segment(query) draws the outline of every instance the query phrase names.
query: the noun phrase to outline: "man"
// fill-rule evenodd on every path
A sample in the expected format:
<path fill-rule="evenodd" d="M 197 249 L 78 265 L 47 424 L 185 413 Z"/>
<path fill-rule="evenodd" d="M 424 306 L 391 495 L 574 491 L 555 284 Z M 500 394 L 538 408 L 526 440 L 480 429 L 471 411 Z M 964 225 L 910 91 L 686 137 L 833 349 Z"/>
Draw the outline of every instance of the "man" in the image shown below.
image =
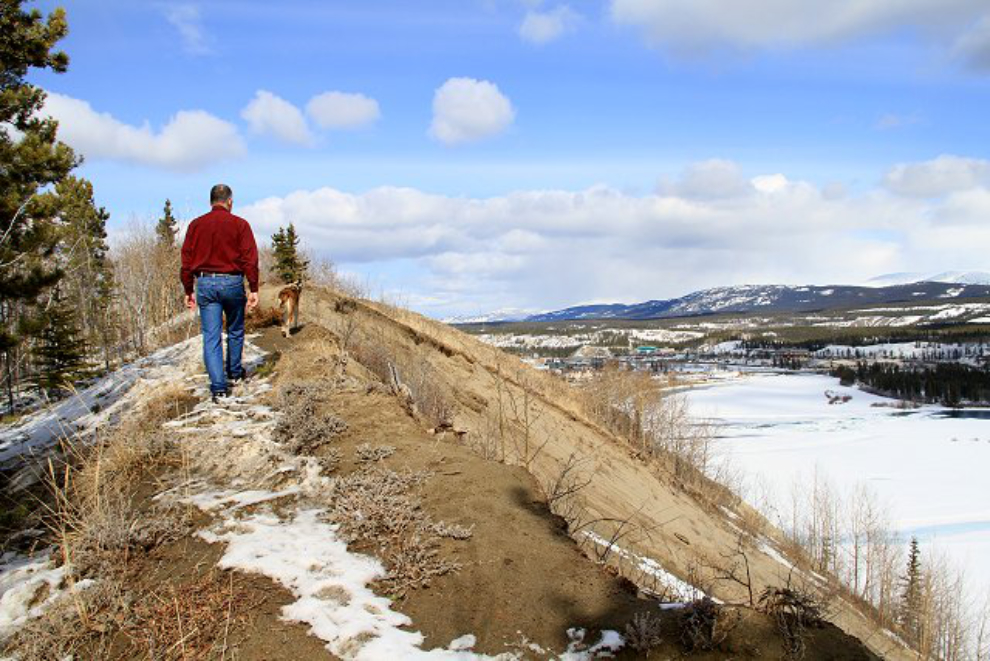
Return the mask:
<path fill-rule="evenodd" d="M 191 310 L 199 304 L 203 339 L 203 355 L 210 382 L 211 396 L 214 402 L 228 394 L 229 383 L 243 379 L 242 353 L 244 338 L 245 302 L 251 310 L 258 305 L 259 274 L 257 246 L 248 222 L 232 213 L 232 192 L 229 186 L 218 183 L 210 191 L 211 212 L 195 219 L 188 227 L 182 247 L 181 278 L 185 293 L 186 306 Z M 221 340 L 222 320 L 225 315 L 227 323 L 227 354 L 225 363 Z M 250 292 L 245 299 L 244 284 L 246 276 Z"/>

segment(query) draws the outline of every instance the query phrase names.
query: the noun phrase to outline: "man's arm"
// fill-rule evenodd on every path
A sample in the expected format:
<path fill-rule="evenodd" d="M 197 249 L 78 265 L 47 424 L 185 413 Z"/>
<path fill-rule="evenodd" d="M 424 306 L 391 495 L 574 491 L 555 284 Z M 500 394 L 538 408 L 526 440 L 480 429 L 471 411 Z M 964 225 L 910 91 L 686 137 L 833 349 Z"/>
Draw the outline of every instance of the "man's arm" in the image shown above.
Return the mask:
<path fill-rule="evenodd" d="M 252 309 L 258 305 L 259 277 L 258 253 L 255 239 L 251 228 L 247 221 L 242 221 L 239 256 L 241 262 L 240 267 L 248 281 L 249 288 L 248 307 Z"/>
<path fill-rule="evenodd" d="M 185 302 L 187 307 L 191 310 L 195 307 L 194 284 L 193 262 L 195 249 L 195 236 L 197 228 L 195 220 L 187 229 L 181 250 L 181 258 L 180 279 L 182 283 L 185 294 Z"/>

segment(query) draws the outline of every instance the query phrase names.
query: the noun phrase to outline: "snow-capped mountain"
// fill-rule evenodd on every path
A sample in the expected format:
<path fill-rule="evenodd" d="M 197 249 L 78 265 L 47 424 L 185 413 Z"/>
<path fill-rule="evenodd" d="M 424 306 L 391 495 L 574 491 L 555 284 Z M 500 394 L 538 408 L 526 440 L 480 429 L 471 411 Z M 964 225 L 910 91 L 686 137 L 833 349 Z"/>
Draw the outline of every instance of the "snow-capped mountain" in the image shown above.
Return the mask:
<path fill-rule="evenodd" d="M 807 312 L 844 309 L 875 305 L 915 303 L 928 300 L 990 297 L 990 274 L 981 274 L 987 276 L 988 283 L 971 284 L 964 281 L 924 281 L 888 286 L 860 286 L 838 285 L 821 286 L 749 285 L 713 288 L 691 293 L 675 299 L 654 300 L 633 304 L 599 304 L 576 306 L 560 310 L 529 315 L 523 318 L 503 316 L 498 312 L 447 323 L 485 323 L 515 321 L 545 322 L 550 321 L 604 319 L 644 319 L 693 316 L 722 313 L 771 313 Z M 979 273 L 950 274 L 958 278 L 971 277 L 976 280 Z"/>
<path fill-rule="evenodd" d="M 442 319 L 442 323 L 453 324 L 469 324 L 502 322 L 521 321 L 542 312 L 532 309 L 510 308 L 504 308 L 484 314 L 455 316 Z"/>

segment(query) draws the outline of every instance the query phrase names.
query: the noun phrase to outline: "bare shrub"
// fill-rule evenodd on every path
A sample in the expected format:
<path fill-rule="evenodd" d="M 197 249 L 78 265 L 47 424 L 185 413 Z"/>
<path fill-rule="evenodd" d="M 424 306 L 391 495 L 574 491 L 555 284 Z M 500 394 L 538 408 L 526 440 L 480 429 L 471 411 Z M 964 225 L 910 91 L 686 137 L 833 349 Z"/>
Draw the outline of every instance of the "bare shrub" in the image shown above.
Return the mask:
<path fill-rule="evenodd" d="M 665 391 L 664 384 L 644 372 L 620 370 L 616 367 L 608 367 L 594 375 L 582 390 L 584 410 L 589 416 L 626 441 L 644 458 L 653 460 L 710 504 L 731 505 L 739 499 L 732 491 L 739 479 L 725 460 L 715 457 L 713 441 L 715 432 L 711 423 L 691 417 L 686 398 Z"/>
<path fill-rule="evenodd" d="M 539 483 L 540 488 L 551 512 L 563 518 L 571 531 L 575 530 L 580 526 L 581 508 L 575 499 L 583 489 L 590 485 L 593 479 L 593 470 L 588 470 L 585 474 L 584 467 L 588 462 L 573 452 L 560 466 L 558 471 Z"/>
<path fill-rule="evenodd" d="M 141 353 L 153 348 L 149 341 L 148 329 L 159 326 L 175 318 L 183 310 L 182 289 L 178 276 L 180 261 L 179 247 L 169 248 L 159 245 L 152 222 L 132 222 L 119 241 L 112 246 L 111 254 L 118 297 L 116 302 L 119 312 L 117 318 L 125 338 L 129 339 L 130 349 Z"/>
<path fill-rule="evenodd" d="M 689 603 L 682 609 L 679 619 L 679 626 L 681 642 L 688 651 L 704 651 L 713 650 L 724 641 L 727 633 L 720 625 L 723 610 L 721 606 L 707 597 Z"/>
<path fill-rule="evenodd" d="M 328 384 L 313 382 L 287 385 L 280 390 L 279 397 L 281 411 L 272 434 L 273 440 L 281 445 L 292 454 L 312 454 L 320 447 L 332 441 L 334 437 L 344 432 L 347 428 L 346 422 L 334 414 L 321 410 Z"/>
<path fill-rule="evenodd" d="M 759 610 L 767 614 L 775 623 L 782 637 L 786 656 L 791 659 L 800 659 L 804 657 L 807 648 L 808 628 L 822 628 L 826 621 L 827 604 L 814 592 L 798 588 L 784 587 L 768 587 L 761 593 L 758 604 Z"/>
<path fill-rule="evenodd" d="M 466 443 L 473 451 L 485 460 L 496 461 L 500 459 L 499 426 L 498 415 L 489 402 L 486 405 L 480 426 L 476 429 L 470 431 L 466 437 Z"/>
<path fill-rule="evenodd" d="M 381 461 L 391 456 L 397 449 L 393 446 L 384 445 L 380 446 L 373 446 L 366 443 L 360 445 L 355 449 L 355 453 L 357 461 L 363 463 L 373 463 Z"/>
<path fill-rule="evenodd" d="M 634 615 L 631 621 L 626 624 L 624 629 L 626 643 L 632 649 L 639 652 L 647 653 L 651 650 L 663 644 L 662 629 L 662 620 L 658 614 L 651 612 L 641 612 Z"/>
<path fill-rule="evenodd" d="M 356 278 L 340 273 L 333 261 L 323 255 L 304 250 L 306 258 L 309 262 L 309 279 L 312 284 L 325 287 L 345 296 L 353 298 L 366 298 L 368 294 L 366 285 L 359 282 Z"/>
<path fill-rule="evenodd" d="M 434 578 L 458 569 L 459 565 L 440 554 L 440 538 L 467 539 L 470 535 L 470 529 L 433 522 L 422 509 L 418 500 L 410 492 L 430 476 L 426 473 L 394 472 L 376 464 L 365 467 L 351 474 L 334 480 L 326 495 L 332 519 L 341 523 L 341 531 L 347 541 L 373 546 L 384 560 L 388 573 L 380 583 L 391 596 L 401 597 L 410 590 L 428 586 Z"/>
<path fill-rule="evenodd" d="M 341 451 L 336 448 L 326 448 L 321 451 L 321 455 L 317 458 L 322 474 L 329 474 L 335 471 L 339 466 L 343 458 Z"/>

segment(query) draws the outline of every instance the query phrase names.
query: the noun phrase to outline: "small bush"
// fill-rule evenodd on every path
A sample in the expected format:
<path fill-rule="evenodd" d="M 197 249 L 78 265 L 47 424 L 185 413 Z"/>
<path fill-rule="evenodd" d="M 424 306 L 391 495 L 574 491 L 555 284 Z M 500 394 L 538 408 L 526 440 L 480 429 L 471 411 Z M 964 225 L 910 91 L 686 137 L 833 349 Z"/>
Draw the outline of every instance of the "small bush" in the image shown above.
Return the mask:
<path fill-rule="evenodd" d="M 663 644 L 662 632 L 662 621 L 658 614 L 651 612 L 639 612 L 625 625 L 625 639 L 629 647 L 635 651 L 647 653 L 651 650 Z"/>
<path fill-rule="evenodd" d="M 705 650 L 714 650 L 724 639 L 724 633 L 720 632 L 719 622 L 723 608 L 707 596 L 690 603 L 682 610 L 679 623 L 681 642 L 688 651 Z"/>
<path fill-rule="evenodd" d="M 392 446 L 375 446 L 365 443 L 357 447 L 355 452 L 358 462 L 365 463 L 372 463 L 380 461 L 390 456 L 395 453 L 396 448 Z"/>
<path fill-rule="evenodd" d="M 283 388 L 279 397 L 282 410 L 272 434 L 273 440 L 281 445 L 292 454 L 311 454 L 347 429 L 346 421 L 331 413 L 320 412 L 320 406 L 326 387 L 318 383 L 291 384 Z"/>
<path fill-rule="evenodd" d="M 355 472 L 335 480 L 326 494 L 332 519 L 341 523 L 341 532 L 349 542 L 372 545 L 384 560 L 388 573 L 380 584 L 390 596 L 401 598 L 410 590 L 429 586 L 433 578 L 457 570 L 460 565 L 444 557 L 440 551 L 440 538 L 466 539 L 471 536 L 471 529 L 431 521 L 411 491 L 428 478 L 430 474 L 409 472 L 400 473 L 383 468 L 380 464 L 370 464 Z"/>
<path fill-rule="evenodd" d="M 760 611 L 765 613 L 773 619 L 782 635 L 786 656 L 791 659 L 800 659 L 804 657 L 807 644 L 807 628 L 821 628 L 826 620 L 826 605 L 823 600 L 809 591 L 791 588 L 767 587 L 759 598 L 758 606 Z"/>

